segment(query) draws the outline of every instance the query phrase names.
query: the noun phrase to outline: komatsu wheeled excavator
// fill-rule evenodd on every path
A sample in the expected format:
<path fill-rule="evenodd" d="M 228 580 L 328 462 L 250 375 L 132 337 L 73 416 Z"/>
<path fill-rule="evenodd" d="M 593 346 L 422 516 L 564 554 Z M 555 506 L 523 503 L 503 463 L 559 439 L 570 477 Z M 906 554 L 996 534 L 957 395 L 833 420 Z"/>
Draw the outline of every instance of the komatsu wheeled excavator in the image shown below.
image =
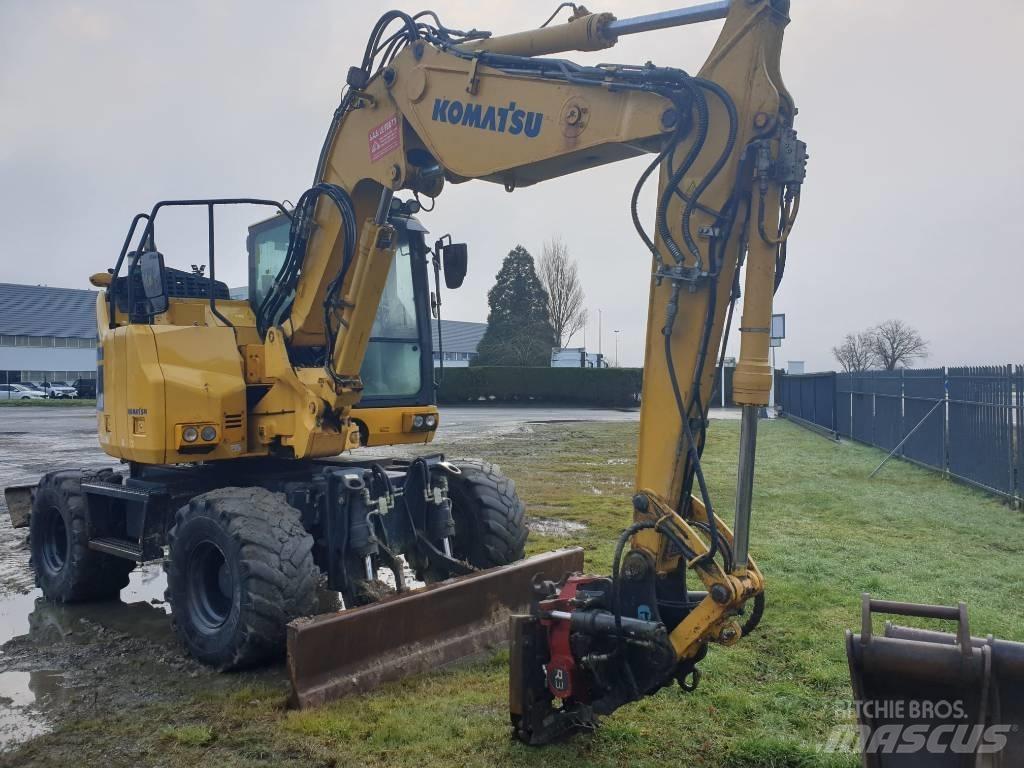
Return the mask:
<path fill-rule="evenodd" d="M 35 487 L 28 522 L 37 581 L 49 599 L 76 600 L 115 596 L 138 562 L 165 558 L 173 620 L 190 654 L 229 669 L 261 661 L 287 647 L 297 704 L 311 704 L 477 651 L 512 628 L 511 713 L 516 736 L 532 744 L 549 741 L 675 681 L 691 689 L 709 644 L 733 645 L 754 627 L 762 611 L 765 580 L 748 551 L 758 411 L 767 405 L 772 381 L 769 342 L 773 295 L 785 269 L 787 241 L 797 217 L 807 155 L 793 125 L 797 109 L 779 74 L 789 0 L 719 0 L 691 8 L 622 20 L 572 4 L 570 21 L 505 36 L 447 28 L 434 12 L 387 12 L 373 28 L 360 63 L 350 69 L 310 186 L 290 211 L 272 201 L 243 198 L 163 201 L 134 219 L 114 268 L 98 274 L 98 432 L 102 450 L 126 463 L 127 472 L 51 472 Z M 635 257 L 621 256 L 622 269 L 649 270 L 650 286 L 636 483 L 610 577 L 583 577 L 582 551 L 575 548 L 522 560 L 526 528 L 513 484 L 486 463 L 449 461 L 439 453 L 410 459 L 361 456 L 358 405 L 374 375 L 400 380 L 422 371 L 425 282 L 415 272 L 435 266 L 456 287 L 466 271 L 467 247 L 443 237 L 430 247 L 415 217 L 422 201 L 439 199 L 445 185 L 480 180 L 516 189 L 633 157 L 650 158 L 633 189 L 622 191 L 640 239 Z M 742 419 L 734 525 L 726 526 L 711 497 L 701 464 L 715 365 L 742 288 L 740 351 L 732 388 Z M 242 203 L 267 205 L 288 224 L 273 269 L 251 264 L 250 298 L 234 301 L 216 277 L 214 218 L 219 208 Z M 580 66 L 556 54 L 610 49 L 621 36 L 723 18 L 722 32 L 698 74 L 656 64 Z M 208 271 L 173 269 L 158 249 L 158 215 L 169 207 L 193 207 L 209 219 Z M 391 426 L 374 438 L 434 432 L 428 407 L 393 404 Z M 312 617 L 320 581 L 343 596 L 346 610 Z M 413 290 L 405 300 L 385 288 L 396 269 L 413 270 Z M 642 223 L 637 204 L 647 183 L 656 184 L 654 221 Z M 410 592 L 410 574 L 429 583 Z"/>

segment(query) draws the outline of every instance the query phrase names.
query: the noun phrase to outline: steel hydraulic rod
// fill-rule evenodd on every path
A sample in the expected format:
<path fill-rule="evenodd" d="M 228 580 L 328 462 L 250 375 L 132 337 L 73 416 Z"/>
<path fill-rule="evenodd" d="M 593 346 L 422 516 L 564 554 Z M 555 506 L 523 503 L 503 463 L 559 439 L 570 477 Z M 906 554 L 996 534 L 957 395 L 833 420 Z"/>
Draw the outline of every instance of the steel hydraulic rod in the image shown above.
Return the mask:
<path fill-rule="evenodd" d="M 729 12 L 730 0 L 715 0 L 717 1 L 694 6 L 612 21 L 607 25 L 606 30 L 610 35 L 621 36 L 686 25 L 725 18 Z"/>
<path fill-rule="evenodd" d="M 734 528 L 734 567 L 741 571 L 745 570 L 749 562 L 748 552 L 756 449 L 756 441 L 759 406 L 745 405 L 742 408 Z"/>
<path fill-rule="evenodd" d="M 570 51 L 597 51 L 613 46 L 620 36 L 726 18 L 731 0 L 717 0 L 700 5 L 618 20 L 608 13 L 596 13 L 585 15 L 566 23 L 464 43 L 465 50 L 486 51 L 498 54 L 529 57 L 555 54 Z"/>

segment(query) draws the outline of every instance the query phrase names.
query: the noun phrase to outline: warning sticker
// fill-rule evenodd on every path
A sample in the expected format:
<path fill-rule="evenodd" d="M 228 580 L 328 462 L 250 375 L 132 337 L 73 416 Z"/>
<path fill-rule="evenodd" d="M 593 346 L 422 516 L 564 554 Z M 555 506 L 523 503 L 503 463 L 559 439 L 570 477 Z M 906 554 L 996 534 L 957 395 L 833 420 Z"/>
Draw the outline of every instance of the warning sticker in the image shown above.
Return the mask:
<path fill-rule="evenodd" d="M 394 115 L 369 131 L 368 135 L 370 158 L 371 162 L 375 162 L 400 147 L 400 133 L 398 116 Z"/>

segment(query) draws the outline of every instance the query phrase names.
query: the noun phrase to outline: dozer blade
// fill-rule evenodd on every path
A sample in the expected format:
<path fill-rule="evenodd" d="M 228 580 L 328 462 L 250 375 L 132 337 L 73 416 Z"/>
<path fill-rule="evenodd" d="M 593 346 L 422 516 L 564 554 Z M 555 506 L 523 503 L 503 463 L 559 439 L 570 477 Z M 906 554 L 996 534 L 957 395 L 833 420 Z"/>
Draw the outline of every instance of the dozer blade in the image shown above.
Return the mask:
<path fill-rule="evenodd" d="M 383 683 L 427 671 L 507 642 L 510 615 L 529 610 L 535 581 L 556 580 L 583 569 L 583 549 L 569 548 L 530 557 L 520 562 L 441 582 L 410 592 L 391 596 L 369 605 L 290 622 L 287 635 L 288 668 L 295 705 L 304 709 L 350 694 L 371 690 Z"/>
<path fill-rule="evenodd" d="M 864 595 L 861 635 L 846 632 L 847 652 L 856 707 L 863 764 L 867 768 L 955 767 L 998 768 L 1024 765 L 1024 644 L 970 636 L 965 603 L 950 607 L 873 600 Z M 877 613 L 958 621 L 957 634 L 899 626 L 887 621 L 883 637 L 872 634 L 871 614 Z"/>

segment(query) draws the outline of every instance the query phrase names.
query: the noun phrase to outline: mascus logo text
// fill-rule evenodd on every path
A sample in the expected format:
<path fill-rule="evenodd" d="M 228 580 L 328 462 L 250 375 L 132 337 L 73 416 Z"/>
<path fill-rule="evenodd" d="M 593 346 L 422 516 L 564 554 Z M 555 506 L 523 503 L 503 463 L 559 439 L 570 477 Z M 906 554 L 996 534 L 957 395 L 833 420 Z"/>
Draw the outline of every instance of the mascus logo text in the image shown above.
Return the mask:
<path fill-rule="evenodd" d="M 522 134 L 529 138 L 536 138 L 542 129 L 543 113 L 521 110 L 515 101 L 509 102 L 508 106 L 497 107 L 462 101 L 436 98 L 433 105 L 432 120 L 440 122 L 476 128 L 489 131 L 514 135 Z"/>

